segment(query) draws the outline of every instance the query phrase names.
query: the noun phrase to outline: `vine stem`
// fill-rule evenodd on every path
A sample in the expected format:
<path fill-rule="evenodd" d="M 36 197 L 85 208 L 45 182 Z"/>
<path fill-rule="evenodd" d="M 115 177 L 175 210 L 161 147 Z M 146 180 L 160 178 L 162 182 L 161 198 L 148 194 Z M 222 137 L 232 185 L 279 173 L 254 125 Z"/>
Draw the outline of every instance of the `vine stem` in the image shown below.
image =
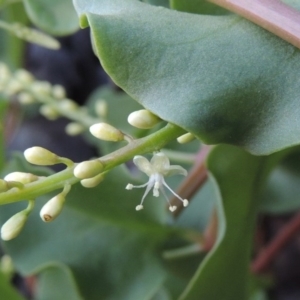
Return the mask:
<path fill-rule="evenodd" d="M 254 23 L 276 35 L 300 49 L 300 12 L 285 4 L 278 0 L 207 0 L 210 2 L 229 10 L 242 16 Z"/>
<path fill-rule="evenodd" d="M 210 146 L 203 146 L 197 155 L 195 165 L 192 169 L 187 177 L 179 187 L 176 192 L 178 194 L 184 199 L 190 199 L 199 189 L 207 180 L 207 171 L 205 165 L 205 161 L 210 149 Z M 174 217 L 178 217 L 183 209 L 182 203 L 178 201 L 177 197 L 173 197 L 170 201 L 171 205 L 177 205 L 177 210 L 173 213 Z"/>
<path fill-rule="evenodd" d="M 140 139 L 133 141 L 127 145 L 103 157 L 99 158 L 104 167 L 102 172 L 106 172 L 114 167 L 123 163 L 131 159 L 138 154 L 143 154 L 159 150 L 169 142 L 181 135 L 185 133 L 185 131 L 176 125 L 168 124 L 165 127 L 150 135 Z M 67 184 L 74 184 L 81 180 L 73 176 L 73 171 L 77 164 L 72 167 L 70 167 L 60 172 L 39 180 L 25 185 L 22 189 L 13 188 L 0 194 L 0 205 L 6 204 L 28 199 L 33 199 L 50 192 L 62 188 Z"/>
<path fill-rule="evenodd" d="M 299 233 L 300 227 L 300 213 L 298 213 L 284 226 L 276 237 L 263 249 L 261 251 L 253 262 L 251 266 L 251 271 L 257 274 L 263 272 L 270 264 L 274 260 L 278 254 L 295 235 L 295 234 Z"/>

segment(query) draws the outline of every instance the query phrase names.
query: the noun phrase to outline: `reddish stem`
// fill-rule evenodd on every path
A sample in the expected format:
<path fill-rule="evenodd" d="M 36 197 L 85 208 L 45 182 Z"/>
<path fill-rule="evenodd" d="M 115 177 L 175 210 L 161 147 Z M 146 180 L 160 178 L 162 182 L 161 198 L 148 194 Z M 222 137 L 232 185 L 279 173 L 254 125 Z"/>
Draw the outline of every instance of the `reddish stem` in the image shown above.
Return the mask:
<path fill-rule="evenodd" d="M 207 0 L 210 2 L 225 8 L 244 17 L 254 23 L 280 37 L 300 49 L 300 12 L 285 4 L 278 0 Z"/>
<path fill-rule="evenodd" d="M 286 245 L 300 230 L 300 213 L 299 213 L 293 217 L 281 230 L 277 236 L 263 249 L 261 251 L 258 256 L 254 261 L 251 266 L 251 271 L 254 273 L 260 273 L 264 271 L 276 257 L 278 254 Z"/>
<path fill-rule="evenodd" d="M 209 146 L 203 146 L 200 151 L 197 155 L 196 160 L 196 164 L 192 169 L 187 177 L 179 187 L 177 192 L 182 198 L 187 199 L 191 199 L 192 197 L 207 180 L 207 171 L 205 165 L 205 161 L 210 148 Z M 179 208 L 173 213 L 175 217 L 179 216 L 183 208 L 182 204 L 178 203 L 178 199 L 174 196 L 170 201 L 171 205 L 175 205 Z"/>

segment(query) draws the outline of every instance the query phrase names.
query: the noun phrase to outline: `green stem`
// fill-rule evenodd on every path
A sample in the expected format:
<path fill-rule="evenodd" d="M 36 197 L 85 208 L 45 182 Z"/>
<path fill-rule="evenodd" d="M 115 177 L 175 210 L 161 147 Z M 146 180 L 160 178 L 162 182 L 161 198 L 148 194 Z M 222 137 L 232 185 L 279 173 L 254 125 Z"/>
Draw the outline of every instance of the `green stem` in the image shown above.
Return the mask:
<path fill-rule="evenodd" d="M 60 115 L 65 117 L 73 121 L 75 121 L 85 126 L 85 127 L 89 127 L 96 123 L 100 123 L 101 119 L 94 117 L 90 116 L 87 111 L 83 108 L 79 107 L 78 108 L 73 110 L 69 110 L 63 109 L 60 105 L 60 101 L 64 101 L 63 100 L 59 100 L 46 96 L 42 96 L 38 93 L 34 93 L 29 87 L 26 91 L 30 93 L 41 103 L 51 105 Z M 70 100 L 68 101 L 74 101 L 72 100 L 68 99 Z"/>
<path fill-rule="evenodd" d="M 192 245 L 185 246 L 180 248 L 169 250 L 163 252 L 163 258 L 169 260 L 180 259 L 195 255 L 199 254 L 199 253 L 203 252 L 203 250 L 200 244 L 190 244 Z"/>
<path fill-rule="evenodd" d="M 186 131 L 175 125 L 171 124 L 167 124 L 167 126 L 148 136 L 134 141 L 120 149 L 100 158 L 99 159 L 104 166 L 103 173 L 131 159 L 136 155 L 143 154 L 159 150 L 168 143 L 184 133 Z M 73 171 L 76 165 L 77 164 L 53 175 L 25 185 L 20 191 L 15 188 L 0 194 L 0 204 L 6 204 L 28 199 L 34 199 L 42 195 L 58 189 L 62 188 L 67 184 L 71 185 L 81 181 L 73 175 Z"/>
<path fill-rule="evenodd" d="M 197 155 L 184 152 L 167 149 L 162 149 L 163 152 L 167 155 L 170 160 L 179 163 L 194 164 L 196 159 L 196 156 Z"/>

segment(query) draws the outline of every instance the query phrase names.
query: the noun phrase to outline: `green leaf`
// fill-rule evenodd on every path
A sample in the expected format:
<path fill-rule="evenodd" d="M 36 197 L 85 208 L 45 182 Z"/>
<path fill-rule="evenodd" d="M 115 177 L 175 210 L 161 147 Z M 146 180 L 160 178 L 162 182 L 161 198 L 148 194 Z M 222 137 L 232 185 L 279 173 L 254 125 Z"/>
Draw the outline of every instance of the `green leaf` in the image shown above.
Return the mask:
<path fill-rule="evenodd" d="M 136 212 L 135 207 L 140 201 L 144 190 L 126 191 L 125 187 L 128 182 L 139 183 L 121 168 L 117 168 L 109 173 L 101 185 L 93 189 L 84 189 L 79 185 L 73 186 L 71 192 L 67 197 L 66 206 L 60 216 L 53 223 L 43 223 L 39 217 L 38 212 L 42 204 L 51 197 L 49 195 L 37 200 L 36 206 L 20 236 L 14 240 L 5 243 L 5 250 L 12 258 L 17 269 L 23 274 L 32 274 L 52 271 L 45 275 L 41 283 L 48 288 L 55 281 L 54 274 L 60 270 L 46 270 L 45 266 L 60 263 L 71 269 L 78 291 L 84 299 L 112 299 L 116 300 L 149 299 L 161 288 L 166 276 L 166 272 L 161 264 L 158 250 L 165 239 L 174 235 L 181 235 L 185 232 L 181 229 L 172 229 L 165 225 L 168 215 L 165 209 L 165 200 L 149 196 L 146 202 L 144 211 Z M 23 204 L 1 206 L 0 215 L 1 223 L 5 222 L 12 214 L 20 210 Z M 63 270 L 61 276 L 65 279 L 55 287 L 65 293 L 62 283 L 71 281 L 71 277 Z M 18 170 L 22 170 L 19 165 Z"/>
<path fill-rule="evenodd" d="M 221 16 L 211 16 L 190 14 L 144 4 L 138 1 L 128 0 L 104 0 L 91 3 L 86 0 L 74 0 L 76 9 L 81 18 L 81 26 L 90 24 L 98 55 L 105 69 L 115 82 L 137 101 L 163 119 L 176 124 L 198 136 L 204 143 L 213 144 L 226 143 L 240 146 L 255 154 L 268 154 L 300 143 L 300 125 L 298 121 L 300 112 L 299 98 L 300 90 L 298 71 L 300 67 L 300 53 L 298 49 L 261 28 L 235 15 Z"/>
<path fill-rule="evenodd" d="M 0 270 L 0 291 L 1 297 L 2 299 L 13 300 L 24 300 L 24 299 L 13 287 L 10 283 L 8 279 L 7 279 Z"/>
<path fill-rule="evenodd" d="M 196 300 L 200 299 L 211 300 L 219 299 L 226 300 L 238 299 L 243 300 L 248 299 L 248 283 L 249 279 L 248 274 L 249 263 L 252 251 L 252 242 L 258 205 L 257 196 L 261 188 L 266 176 L 275 162 L 279 159 L 280 155 L 274 155 L 267 158 L 253 156 L 235 147 L 223 145 L 215 147 L 211 152 L 208 158 L 207 165 L 211 175 L 210 175 L 218 190 L 217 207 L 219 227 L 217 240 L 213 250 L 208 254 L 204 261 L 200 266 L 180 300 Z"/>
<path fill-rule="evenodd" d="M 77 289 L 77 285 L 75 281 L 74 276 L 71 271 L 66 265 L 57 263 L 50 263 L 41 270 L 40 269 L 41 273 L 38 278 L 38 283 L 35 298 L 39 300 L 67 299 L 78 300 L 82 300 L 82 297 Z"/>
<path fill-rule="evenodd" d="M 24 0 L 24 4 L 28 15 L 33 23 L 40 28 L 48 33 L 55 35 L 64 35 L 73 33 L 78 30 L 78 20 L 71 0 Z"/>
<path fill-rule="evenodd" d="M 216 15 L 220 15 L 229 14 L 230 12 L 212 3 L 208 2 L 205 0 L 184 0 L 186 1 L 178 0 L 170 0 L 170 7 L 173 9 L 185 12 L 200 14 Z"/>

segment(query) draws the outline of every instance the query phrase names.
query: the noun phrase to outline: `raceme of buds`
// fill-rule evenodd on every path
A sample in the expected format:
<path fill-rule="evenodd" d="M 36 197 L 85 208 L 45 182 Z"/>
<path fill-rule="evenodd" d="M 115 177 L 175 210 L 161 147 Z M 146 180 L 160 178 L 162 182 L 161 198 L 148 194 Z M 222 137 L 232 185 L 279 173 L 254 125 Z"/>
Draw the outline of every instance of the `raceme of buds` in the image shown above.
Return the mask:
<path fill-rule="evenodd" d="M 131 113 L 128 117 L 128 123 L 135 127 L 142 129 L 149 129 L 153 127 L 161 121 L 161 119 L 149 111 L 145 109 L 143 109 Z"/>
<path fill-rule="evenodd" d="M 39 177 L 35 175 L 30 173 L 20 172 L 14 172 L 7 174 L 4 178 L 5 181 L 15 181 L 20 182 L 24 184 L 25 184 L 36 181 L 40 178 Z"/>
<path fill-rule="evenodd" d="M 55 154 L 46 149 L 41 147 L 36 146 L 26 149 L 24 152 L 25 159 L 29 162 L 33 164 L 46 166 L 47 165 L 52 165 L 60 163 L 59 157 Z"/>
<path fill-rule="evenodd" d="M 90 161 L 85 161 L 78 164 L 74 169 L 74 176 L 80 179 L 84 179 L 94 177 L 103 171 L 103 164 L 98 160 L 92 160 Z"/>
<path fill-rule="evenodd" d="M 194 135 L 190 133 L 187 133 L 177 138 L 178 143 L 183 144 L 188 143 L 194 140 L 195 138 L 195 136 Z"/>
<path fill-rule="evenodd" d="M 104 178 L 103 174 L 100 174 L 96 176 L 91 178 L 81 180 L 81 185 L 87 188 L 92 188 L 96 186 L 101 182 L 102 182 Z"/>
<path fill-rule="evenodd" d="M 107 141 L 113 141 L 115 142 L 124 140 L 124 135 L 121 131 L 114 127 L 106 123 L 99 123 L 92 125 L 89 129 L 92 135 L 99 139 L 101 139 Z"/>
<path fill-rule="evenodd" d="M 40 212 L 40 215 L 43 221 L 45 222 L 49 222 L 54 220 L 61 212 L 65 201 L 65 197 L 63 193 L 61 193 L 59 194 L 48 201 L 42 208 Z"/>

